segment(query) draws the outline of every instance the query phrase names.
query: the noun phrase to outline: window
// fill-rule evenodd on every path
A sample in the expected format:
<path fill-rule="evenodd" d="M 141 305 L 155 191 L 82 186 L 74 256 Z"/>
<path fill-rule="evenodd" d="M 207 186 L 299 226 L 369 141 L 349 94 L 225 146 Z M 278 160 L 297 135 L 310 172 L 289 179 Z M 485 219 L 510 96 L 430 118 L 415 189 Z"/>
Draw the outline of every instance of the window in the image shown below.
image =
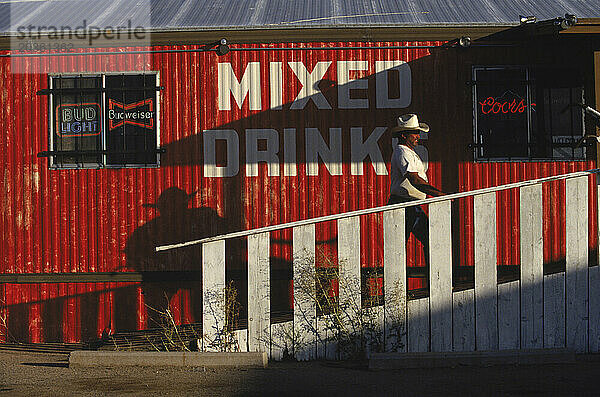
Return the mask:
<path fill-rule="evenodd" d="M 58 75 L 49 77 L 49 89 L 44 91 L 49 95 L 49 151 L 42 154 L 50 157 L 50 166 L 54 168 L 138 167 L 159 165 L 159 144 L 158 93 L 160 89 L 157 73 L 122 73 L 118 74 L 98 74 Z"/>
<path fill-rule="evenodd" d="M 574 105 L 583 103 L 583 81 L 576 71 L 566 69 L 522 67 L 473 67 L 474 92 L 474 140 L 475 160 L 528 160 L 541 159 L 572 160 L 585 159 L 585 146 L 580 143 L 584 134 L 584 114 L 580 107 Z"/>

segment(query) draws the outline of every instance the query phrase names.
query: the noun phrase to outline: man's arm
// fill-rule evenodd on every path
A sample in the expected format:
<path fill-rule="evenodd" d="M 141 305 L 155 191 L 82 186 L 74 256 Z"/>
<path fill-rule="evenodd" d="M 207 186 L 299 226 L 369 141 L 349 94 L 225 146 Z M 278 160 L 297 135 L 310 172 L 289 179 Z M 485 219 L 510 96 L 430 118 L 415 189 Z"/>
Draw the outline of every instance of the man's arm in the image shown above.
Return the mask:
<path fill-rule="evenodd" d="M 422 178 L 415 172 L 407 172 L 406 177 L 413 186 L 420 191 L 431 196 L 436 197 L 443 196 L 447 194 L 445 193 L 429 184 L 429 183 Z"/>

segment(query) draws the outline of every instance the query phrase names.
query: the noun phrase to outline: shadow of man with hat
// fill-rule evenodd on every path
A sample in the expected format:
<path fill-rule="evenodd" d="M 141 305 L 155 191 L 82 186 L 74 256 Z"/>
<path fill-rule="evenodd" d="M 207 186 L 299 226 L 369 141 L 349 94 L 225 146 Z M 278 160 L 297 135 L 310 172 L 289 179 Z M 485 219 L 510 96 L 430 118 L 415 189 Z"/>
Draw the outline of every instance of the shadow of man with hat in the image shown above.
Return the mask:
<path fill-rule="evenodd" d="M 198 244 L 170 250 L 156 252 L 155 247 L 200 239 L 225 233 L 227 232 L 225 219 L 219 216 L 215 210 L 208 207 L 190 208 L 189 205 L 196 192 L 189 193 L 177 187 L 170 187 L 161 193 L 156 203 L 146 203 L 144 207 L 157 210 L 159 215 L 135 230 L 128 239 L 124 250 L 127 266 L 146 275 L 142 284 L 144 299 L 150 319 L 149 327 L 156 326 L 157 319 L 156 310 L 164 311 L 174 295 L 181 289 L 188 289 L 192 291 L 194 306 L 193 311 L 194 321 L 199 322 L 201 317 L 201 276 L 189 280 L 188 272 L 201 272 L 202 254 L 202 245 Z"/>

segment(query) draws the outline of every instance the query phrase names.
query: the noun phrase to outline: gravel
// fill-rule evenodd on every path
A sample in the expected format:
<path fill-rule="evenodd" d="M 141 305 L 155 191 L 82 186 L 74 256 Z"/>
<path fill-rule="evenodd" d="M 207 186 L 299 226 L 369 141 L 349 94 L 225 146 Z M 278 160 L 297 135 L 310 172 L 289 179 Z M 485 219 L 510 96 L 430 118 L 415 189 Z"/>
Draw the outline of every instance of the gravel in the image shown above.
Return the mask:
<path fill-rule="evenodd" d="M 350 396 L 442 395 L 446 396 L 485 395 L 521 396 L 534 395 L 598 395 L 600 367 L 600 355 L 578 356 L 578 361 L 572 364 L 516 365 L 422 369 L 369 371 L 364 362 L 271 362 L 267 369 L 213 369 L 198 367 L 175 368 L 127 367 L 74 369 L 68 367 L 68 356 L 63 354 L 35 353 L 0 351 L 0 395 L 49 396 L 159 395 L 188 396 Z"/>

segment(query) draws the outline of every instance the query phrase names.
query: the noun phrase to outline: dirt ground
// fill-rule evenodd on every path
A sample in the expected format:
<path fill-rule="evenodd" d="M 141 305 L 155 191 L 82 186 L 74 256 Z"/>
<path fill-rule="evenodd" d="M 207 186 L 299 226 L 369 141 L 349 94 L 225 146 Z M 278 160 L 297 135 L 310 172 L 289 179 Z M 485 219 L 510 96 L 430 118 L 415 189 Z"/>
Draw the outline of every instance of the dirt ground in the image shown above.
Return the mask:
<path fill-rule="evenodd" d="M 590 395 L 600 395 L 600 356 L 581 356 L 575 364 L 524 366 L 506 365 L 502 366 L 370 371 L 361 363 L 318 362 L 304 363 L 290 362 L 270 363 L 267 369 L 242 369 L 166 368 L 134 367 L 90 369 L 73 369 L 68 367 L 68 355 L 0 351 L 0 395 L 59 396 L 151 395 L 196 396 L 379 396 L 478 395 L 484 396 L 497 395 L 511 396 L 552 395 L 575 396 Z"/>

